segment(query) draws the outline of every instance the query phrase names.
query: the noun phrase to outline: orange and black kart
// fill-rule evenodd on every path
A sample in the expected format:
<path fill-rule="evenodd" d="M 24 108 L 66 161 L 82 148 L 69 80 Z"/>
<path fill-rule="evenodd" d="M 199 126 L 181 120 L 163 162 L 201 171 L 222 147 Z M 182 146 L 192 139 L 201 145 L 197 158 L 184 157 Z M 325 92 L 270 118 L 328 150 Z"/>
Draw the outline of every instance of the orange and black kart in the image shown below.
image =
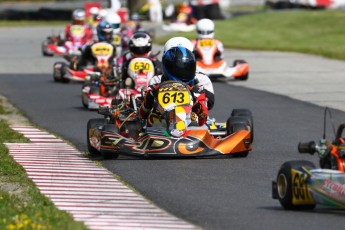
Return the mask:
<path fill-rule="evenodd" d="M 298 148 L 299 153 L 308 153 L 313 155 L 316 151 L 320 159 L 320 167 L 324 169 L 331 169 L 340 171 L 345 172 L 345 138 L 343 134 L 345 126 L 345 123 L 339 125 L 338 129 L 335 133 L 335 138 L 332 140 L 326 140 L 326 116 L 327 110 L 331 116 L 329 108 L 325 108 L 324 123 L 324 130 L 323 137 L 317 144 L 315 141 L 303 142 L 299 143 Z M 335 131 L 334 126 L 332 122 L 333 130 Z"/>
<path fill-rule="evenodd" d="M 186 120 L 180 120 L 179 117 L 188 106 L 184 100 L 184 104 L 175 103 L 176 106 L 172 109 L 171 105 L 160 109 L 164 109 L 171 108 L 163 114 L 164 120 L 161 122 L 166 125 L 147 127 L 147 120 L 139 118 L 136 99 L 133 95 L 129 101 L 124 101 L 117 104 L 114 103 L 113 108 L 103 107 L 99 109 L 99 113 L 104 115 L 104 119 L 90 119 L 87 125 L 87 142 L 89 153 L 101 153 L 104 159 L 115 158 L 122 154 L 147 157 L 153 156 L 158 157 L 196 157 L 222 155 L 230 155 L 236 157 L 246 157 L 252 149 L 253 132 L 253 119 L 250 111 L 245 109 L 234 109 L 226 124 L 219 125 L 212 129 L 206 125 L 202 127 L 193 125 L 185 126 Z M 181 103 L 184 96 L 188 97 L 187 87 L 177 92 L 172 86 L 161 84 L 161 88 L 164 87 L 158 94 L 158 101 L 164 106 L 163 101 L 167 103 L 175 98 L 180 99 Z M 178 87 L 181 87 L 181 83 L 177 83 Z M 161 97 L 159 93 L 163 93 Z"/>

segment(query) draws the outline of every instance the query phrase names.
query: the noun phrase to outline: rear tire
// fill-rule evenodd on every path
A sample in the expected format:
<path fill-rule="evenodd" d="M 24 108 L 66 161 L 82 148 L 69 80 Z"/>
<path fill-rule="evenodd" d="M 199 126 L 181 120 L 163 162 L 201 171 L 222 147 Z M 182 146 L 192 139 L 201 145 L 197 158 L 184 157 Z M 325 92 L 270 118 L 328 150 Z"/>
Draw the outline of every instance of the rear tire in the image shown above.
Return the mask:
<path fill-rule="evenodd" d="M 54 56 L 53 54 L 49 53 L 48 54 L 45 50 L 45 47 L 52 41 L 49 39 L 44 40 L 41 44 L 41 47 L 42 55 L 46 57 L 50 57 Z"/>
<path fill-rule="evenodd" d="M 249 121 L 249 129 L 251 133 L 251 143 L 253 143 L 254 137 L 254 123 L 252 113 L 250 110 L 246 109 L 233 109 L 231 115 L 233 117 L 246 117 Z"/>
<path fill-rule="evenodd" d="M 64 73 L 65 69 L 64 71 L 64 66 L 67 64 L 63 62 L 56 62 L 55 64 L 54 62 L 53 69 L 53 78 L 55 82 L 60 82 L 62 81 L 62 77 Z M 61 65 L 61 67 L 59 68 L 55 66 L 57 65 Z"/>
<path fill-rule="evenodd" d="M 314 164 L 308 161 L 288 161 L 283 164 L 280 169 L 278 173 L 276 183 L 277 181 L 277 188 L 278 198 L 280 202 L 284 209 L 291 210 L 309 210 L 314 209 L 316 205 L 315 204 L 297 205 L 293 204 L 292 202 L 293 198 L 292 177 L 291 169 L 294 168 L 300 167 L 302 166 L 309 170 L 315 168 Z"/>
<path fill-rule="evenodd" d="M 63 64 L 61 68 L 61 82 L 64 83 L 69 83 L 70 81 L 70 79 L 64 77 L 64 76 L 66 73 L 66 69 L 68 66 L 68 64 L 66 63 L 61 63 Z"/>
<path fill-rule="evenodd" d="M 95 154 L 100 154 L 100 151 L 99 151 L 91 145 L 90 140 L 90 129 L 93 129 L 98 127 L 98 126 L 106 124 L 106 119 L 102 119 L 104 118 L 100 119 L 90 119 L 87 124 L 87 142 L 88 152 L 89 150 L 90 154 L 97 155 Z"/>

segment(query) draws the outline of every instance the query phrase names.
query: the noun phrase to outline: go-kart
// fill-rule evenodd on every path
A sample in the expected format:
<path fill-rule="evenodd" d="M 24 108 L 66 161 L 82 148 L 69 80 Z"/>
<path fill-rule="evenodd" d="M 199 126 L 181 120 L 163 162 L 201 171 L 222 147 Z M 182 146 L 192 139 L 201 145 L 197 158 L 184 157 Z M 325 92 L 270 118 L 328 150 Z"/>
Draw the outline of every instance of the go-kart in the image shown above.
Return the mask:
<path fill-rule="evenodd" d="M 225 78 L 243 80 L 247 80 L 249 75 L 249 66 L 247 62 L 243 60 L 236 60 L 233 62 L 233 66 L 229 67 L 226 61 L 223 59 L 216 58 L 215 55 L 218 49 L 216 43 L 214 39 L 201 39 L 196 41 L 195 50 L 196 54 L 197 58 L 197 70 L 206 74 L 212 79 L 219 78 Z"/>
<path fill-rule="evenodd" d="M 163 30 L 168 31 L 174 31 L 185 32 L 189 32 L 195 30 L 196 27 L 194 23 L 188 22 L 188 14 L 184 13 L 179 13 L 175 21 L 168 24 L 164 24 L 162 27 Z"/>
<path fill-rule="evenodd" d="M 92 76 L 90 81 L 84 85 L 82 89 L 83 99 L 83 105 L 90 109 L 97 109 L 103 106 L 111 107 L 113 105 L 111 103 L 113 99 L 120 100 L 129 99 L 132 94 L 136 98 L 142 97 L 142 92 L 146 90 L 150 80 L 155 74 L 153 62 L 149 58 L 141 57 L 137 57 L 132 59 L 129 63 L 128 70 L 128 77 L 125 82 L 121 82 L 117 81 L 115 85 L 110 85 L 110 87 L 105 86 L 104 88 L 108 88 L 109 93 L 101 93 L 106 91 L 106 89 L 102 90 L 102 80 L 99 79 Z M 118 71 L 114 71 L 115 73 Z"/>
<path fill-rule="evenodd" d="M 250 110 L 234 110 L 232 114 L 224 125 L 216 127 L 211 131 L 208 126 L 193 125 L 190 118 L 193 102 L 191 94 L 187 86 L 180 82 L 172 81 L 168 81 L 161 84 L 155 99 L 157 103 L 155 109 L 161 114 L 151 113 L 147 119 L 140 119 L 136 98 L 132 94 L 129 101 L 126 99 L 121 102 L 115 100 L 113 108 L 103 107 L 99 109 L 99 113 L 104 115 L 104 119 L 92 119 L 88 121 L 87 128 L 87 142 L 89 153 L 101 153 L 104 158 L 117 158 L 120 154 L 124 154 L 142 157 L 196 157 L 222 155 L 230 155 L 236 157 L 246 157 L 251 150 L 253 125 Z M 157 120 L 148 126 L 148 120 L 152 121 Z"/>
<path fill-rule="evenodd" d="M 327 111 L 332 118 L 329 108 L 325 108 L 324 119 L 324 131 L 322 139 L 317 144 L 315 141 L 305 142 L 299 142 L 298 147 L 299 153 L 306 153 L 313 154 L 317 152 L 320 159 L 320 165 L 321 169 L 316 169 L 313 163 L 306 161 L 290 161 L 283 164 L 278 173 L 277 180 L 273 182 L 272 188 L 273 198 L 279 200 L 282 206 L 286 209 L 313 209 L 318 204 L 327 206 L 340 207 L 345 208 L 345 142 L 342 136 L 345 124 L 340 124 L 333 140 L 326 140 L 326 119 Z M 335 131 L 334 126 L 332 121 L 333 130 Z"/>
<path fill-rule="evenodd" d="M 325 206 L 338 207 L 345 208 L 345 173 L 337 170 L 323 169 L 316 169 L 313 163 L 306 161 L 290 161 L 284 163 L 279 170 L 276 181 L 273 181 L 272 186 L 272 197 L 279 200 L 284 209 L 291 210 L 307 210 L 314 209 L 317 204 Z"/>
<path fill-rule="evenodd" d="M 70 28 L 71 40 L 64 40 L 64 35 L 61 34 L 57 36 L 52 36 L 48 37 L 45 41 L 42 42 L 42 52 L 43 56 L 52 56 L 56 55 L 63 56 L 69 55 L 78 51 L 84 46 L 88 43 L 91 42 L 91 38 L 88 38 L 87 35 L 86 31 L 85 26 L 81 25 L 72 25 Z"/>
<path fill-rule="evenodd" d="M 67 83 L 71 81 L 75 81 L 84 82 L 87 75 L 94 72 L 95 68 L 103 71 L 109 67 L 110 60 L 114 51 L 114 47 L 106 42 L 99 42 L 94 44 L 93 44 L 91 48 L 92 54 L 96 60 L 96 64 L 92 66 L 88 66 L 81 70 L 77 69 L 76 65 L 78 58 L 71 59 L 73 56 L 80 57 L 80 52 L 78 56 L 73 54 L 65 56 L 66 60 L 70 63 L 62 62 L 58 62 L 54 63 L 53 70 L 53 77 L 54 81 L 59 82 Z"/>

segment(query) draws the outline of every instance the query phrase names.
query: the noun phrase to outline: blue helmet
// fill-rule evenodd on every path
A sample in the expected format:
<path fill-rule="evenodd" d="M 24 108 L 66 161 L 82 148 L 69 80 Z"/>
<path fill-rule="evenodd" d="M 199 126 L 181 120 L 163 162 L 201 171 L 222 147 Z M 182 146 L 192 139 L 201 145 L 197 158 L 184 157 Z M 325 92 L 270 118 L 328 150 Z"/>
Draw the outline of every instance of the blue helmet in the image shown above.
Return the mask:
<path fill-rule="evenodd" d="M 102 41 L 111 42 L 112 42 L 113 36 L 113 28 L 111 24 L 105 21 L 101 21 L 98 25 L 97 28 L 97 32 L 98 40 L 102 42 Z"/>
<path fill-rule="evenodd" d="M 162 62 L 163 72 L 164 76 L 170 80 L 181 81 L 187 84 L 191 82 L 195 79 L 196 69 L 196 62 L 194 54 L 189 50 L 182 46 L 179 46 L 168 49 L 164 54 L 162 58 Z"/>

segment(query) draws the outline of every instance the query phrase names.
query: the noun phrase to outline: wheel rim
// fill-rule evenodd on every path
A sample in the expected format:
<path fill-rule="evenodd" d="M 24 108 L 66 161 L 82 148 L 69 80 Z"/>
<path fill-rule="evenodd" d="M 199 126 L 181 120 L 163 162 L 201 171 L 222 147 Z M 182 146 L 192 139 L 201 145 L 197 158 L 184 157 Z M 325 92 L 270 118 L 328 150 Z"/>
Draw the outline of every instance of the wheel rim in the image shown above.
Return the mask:
<path fill-rule="evenodd" d="M 287 188 L 287 180 L 284 174 L 280 174 L 278 178 L 278 193 L 280 198 L 284 198 L 286 194 Z"/>

